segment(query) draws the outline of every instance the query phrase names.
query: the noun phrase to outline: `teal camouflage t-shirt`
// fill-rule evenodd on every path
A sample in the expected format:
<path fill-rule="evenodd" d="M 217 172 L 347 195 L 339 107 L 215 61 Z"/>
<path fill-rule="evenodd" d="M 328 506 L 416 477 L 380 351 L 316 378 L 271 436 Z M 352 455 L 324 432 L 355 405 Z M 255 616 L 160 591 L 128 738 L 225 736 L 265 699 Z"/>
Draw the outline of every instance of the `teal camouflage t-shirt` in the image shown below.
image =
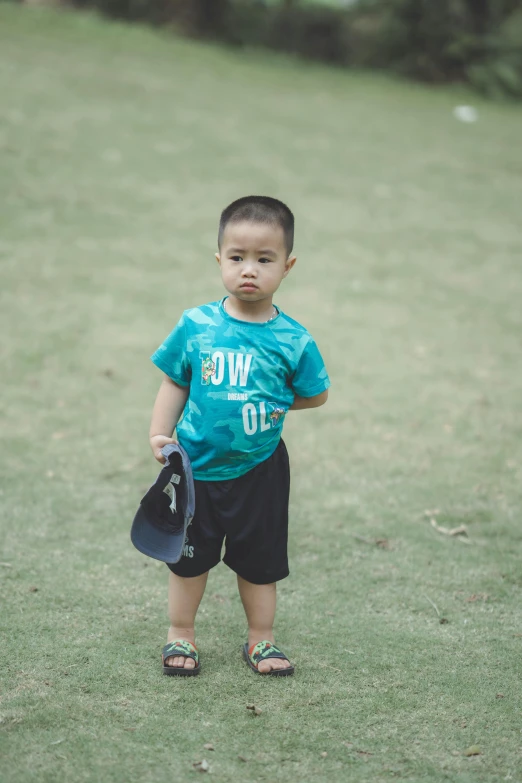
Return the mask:
<path fill-rule="evenodd" d="M 296 394 L 303 397 L 312 397 L 326 390 L 330 383 L 322 357 L 312 337 L 303 326 L 279 310 L 276 317 L 265 323 L 254 323 L 235 319 L 226 312 L 222 300 L 185 311 L 176 327 L 151 358 L 155 365 L 180 386 L 191 386 L 182 418 L 176 428 L 178 440 L 187 452 L 191 461 L 194 478 L 201 480 L 225 480 L 240 476 L 271 456 L 280 441 L 285 416 Z"/>

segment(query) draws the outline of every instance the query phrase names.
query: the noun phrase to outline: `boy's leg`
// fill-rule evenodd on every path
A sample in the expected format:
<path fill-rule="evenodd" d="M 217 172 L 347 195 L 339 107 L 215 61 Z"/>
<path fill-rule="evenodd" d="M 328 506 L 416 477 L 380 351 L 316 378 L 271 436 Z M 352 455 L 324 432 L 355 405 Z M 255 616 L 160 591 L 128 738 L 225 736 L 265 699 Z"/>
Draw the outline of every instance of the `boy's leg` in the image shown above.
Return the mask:
<path fill-rule="evenodd" d="M 240 596 L 246 613 L 249 628 L 248 639 L 248 648 L 264 640 L 274 643 L 273 626 L 276 608 L 276 583 L 260 585 L 250 583 L 238 575 L 237 579 Z M 258 667 L 260 672 L 265 673 L 273 669 L 281 669 L 290 667 L 290 662 L 282 659 L 269 659 L 260 662 Z"/>
<path fill-rule="evenodd" d="M 180 639 L 186 640 L 194 644 L 195 640 L 194 623 L 197 611 L 204 592 L 208 576 L 208 571 L 198 577 L 181 577 L 169 571 L 169 584 L 168 601 L 170 624 L 167 641 L 169 642 Z M 165 661 L 166 666 L 185 668 L 195 668 L 194 660 L 180 656 L 170 656 Z"/>

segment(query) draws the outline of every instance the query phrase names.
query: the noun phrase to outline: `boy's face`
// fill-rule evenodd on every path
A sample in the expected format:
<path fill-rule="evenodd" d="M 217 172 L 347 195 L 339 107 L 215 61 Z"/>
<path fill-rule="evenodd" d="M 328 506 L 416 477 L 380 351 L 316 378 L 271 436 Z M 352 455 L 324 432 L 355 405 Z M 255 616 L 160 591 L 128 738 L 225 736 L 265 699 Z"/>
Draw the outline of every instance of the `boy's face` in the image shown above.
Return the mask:
<path fill-rule="evenodd" d="M 285 244 L 283 229 L 279 226 L 247 221 L 228 223 L 223 234 L 220 251 L 215 256 L 221 268 L 222 279 L 227 292 L 245 302 L 258 302 L 264 299 L 271 298 L 296 261 L 295 256 L 288 257 Z"/>

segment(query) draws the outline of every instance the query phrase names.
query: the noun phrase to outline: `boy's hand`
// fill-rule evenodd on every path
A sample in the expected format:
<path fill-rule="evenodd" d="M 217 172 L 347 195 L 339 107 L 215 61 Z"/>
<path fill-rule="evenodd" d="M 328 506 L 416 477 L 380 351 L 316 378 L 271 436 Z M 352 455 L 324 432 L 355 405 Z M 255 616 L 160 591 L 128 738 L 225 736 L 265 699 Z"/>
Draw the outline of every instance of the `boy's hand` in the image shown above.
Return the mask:
<path fill-rule="evenodd" d="M 176 443 L 175 439 L 162 435 L 151 436 L 149 442 L 155 459 L 162 464 L 166 463 L 165 462 L 165 457 L 161 454 L 161 450 L 165 445 L 169 444 Z"/>

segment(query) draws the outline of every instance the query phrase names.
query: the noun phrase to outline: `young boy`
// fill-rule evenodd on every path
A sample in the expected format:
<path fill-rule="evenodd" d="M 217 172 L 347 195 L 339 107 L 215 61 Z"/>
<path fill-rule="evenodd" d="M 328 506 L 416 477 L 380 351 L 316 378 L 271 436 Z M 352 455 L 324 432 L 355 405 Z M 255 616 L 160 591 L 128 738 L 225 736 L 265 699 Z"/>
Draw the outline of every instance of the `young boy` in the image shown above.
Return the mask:
<path fill-rule="evenodd" d="M 222 212 L 219 228 L 217 260 L 227 294 L 222 300 L 185 311 L 175 329 L 153 355 L 151 360 L 165 373 L 152 413 L 150 444 L 156 459 L 164 463 L 161 448 L 172 441 L 173 429 L 192 462 L 196 498 L 195 515 L 187 533 L 183 556 L 177 564 L 169 564 L 169 640 L 163 651 L 163 671 L 170 675 L 195 675 L 200 671 L 194 628 L 195 617 L 205 589 L 209 570 L 220 562 L 223 539 L 226 544 L 224 561 L 237 575 L 238 586 L 248 623 L 248 641 L 243 650 L 246 662 L 259 674 L 288 675 L 295 671 L 285 655 L 274 644 L 273 625 L 276 607 L 276 582 L 289 574 L 287 556 L 288 504 L 290 475 L 287 451 L 281 436 L 286 411 L 317 407 L 326 403 L 330 382 L 318 348 L 306 329 L 274 306 L 272 297 L 297 260 L 293 254 L 294 215 L 286 205 L 274 198 L 251 196 L 236 200 Z"/>

